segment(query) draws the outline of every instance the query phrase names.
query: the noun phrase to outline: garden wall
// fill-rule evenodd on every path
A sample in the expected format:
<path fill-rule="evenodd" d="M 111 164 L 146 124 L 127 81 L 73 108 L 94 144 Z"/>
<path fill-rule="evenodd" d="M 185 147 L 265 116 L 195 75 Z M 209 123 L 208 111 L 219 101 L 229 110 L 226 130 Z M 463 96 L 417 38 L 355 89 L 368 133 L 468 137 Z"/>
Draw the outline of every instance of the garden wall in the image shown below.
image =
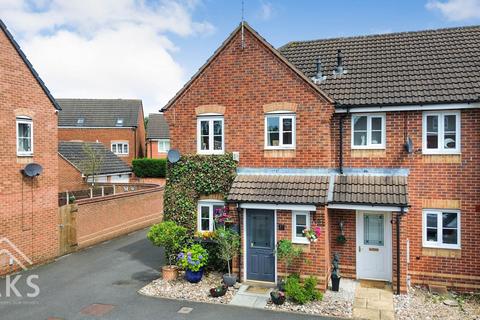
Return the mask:
<path fill-rule="evenodd" d="M 153 187 L 131 192 L 96 198 L 80 200 L 76 202 L 76 205 L 71 206 L 70 213 L 73 217 L 76 239 L 77 248 L 84 248 L 149 226 L 159 222 L 163 219 L 163 198 L 164 186 L 155 186 Z"/>

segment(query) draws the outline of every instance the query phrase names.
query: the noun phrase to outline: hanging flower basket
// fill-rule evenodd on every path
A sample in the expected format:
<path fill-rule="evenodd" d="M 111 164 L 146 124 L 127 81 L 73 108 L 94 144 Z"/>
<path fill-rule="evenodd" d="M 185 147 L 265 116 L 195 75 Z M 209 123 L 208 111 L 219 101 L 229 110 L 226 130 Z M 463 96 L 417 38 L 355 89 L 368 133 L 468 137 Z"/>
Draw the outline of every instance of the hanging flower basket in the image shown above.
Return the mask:
<path fill-rule="evenodd" d="M 303 233 L 307 239 L 311 242 L 317 242 L 317 241 L 321 234 L 321 227 L 318 226 L 311 229 L 307 229 L 307 228 L 303 230 Z"/>

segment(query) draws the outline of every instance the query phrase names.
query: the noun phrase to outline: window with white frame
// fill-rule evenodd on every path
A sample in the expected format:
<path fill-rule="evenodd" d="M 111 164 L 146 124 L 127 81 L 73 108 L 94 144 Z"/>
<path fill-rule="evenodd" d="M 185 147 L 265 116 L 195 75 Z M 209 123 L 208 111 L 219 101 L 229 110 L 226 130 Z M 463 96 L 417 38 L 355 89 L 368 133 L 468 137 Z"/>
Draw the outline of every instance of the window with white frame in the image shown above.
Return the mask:
<path fill-rule="evenodd" d="M 353 149 L 381 149 L 385 148 L 386 132 L 386 120 L 385 114 L 358 115 L 354 114 L 352 117 L 352 142 L 351 144 Z"/>
<path fill-rule="evenodd" d="M 158 141 L 158 152 L 161 153 L 167 153 L 170 149 L 170 140 L 168 139 L 162 139 Z"/>
<path fill-rule="evenodd" d="M 214 231 L 214 215 L 218 210 L 222 210 L 225 206 L 223 201 L 209 200 L 202 200 L 198 202 L 198 208 L 197 227 L 198 231 L 204 232 L 205 231 Z"/>
<path fill-rule="evenodd" d="M 297 243 L 309 243 L 309 241 L 306 237 L 304 233 L 305 228 L 306 229 L 310 229 L 310 213 L 305 211 L 293 211 L 292 214 L 292 242 Z"/>
<path fill-rule="evenodd" d="M 460 153 L 460 111 L 437 111 L 435 112 L 425 112 L 423 115 L 423 154 L 451 154 Z"/>
<path fill-rule="evenodd" d="M 271 114 L 265 116 L 265 149 L 291 149 L 295 148 L 295 132 L 296 126 L 295 119 L 295 115 L 291 114 Z"/>
<path fill-rule="evenodd" d="M 22 156 L 29 156 L 33 155 L 33 124 L 32 119 L 25 117 L 18 117 L 16 120 L 16 139 L 17 155 Z"/>
<path fill-rule="evenodd" d="M 111 150 L 114 154 L 119 155 L 128 155 L 129 153 L 129 146 L 128 142 L 112 142 L 111 145 Z"/>
<path fill-rule="evenodd" d="M 201 117 L 197 118 L 197 153 L 202 154 L 224 154 L 224 118 L 221 116 L 210 116 L 208 117 Z"/>
<path fill-rule="evenodd" d="M 460 249 L 460 211 L 456 210 L 439 210 L 425 209 L 423 212 L 423 247 L 434 247 L 456 249 Z"/>

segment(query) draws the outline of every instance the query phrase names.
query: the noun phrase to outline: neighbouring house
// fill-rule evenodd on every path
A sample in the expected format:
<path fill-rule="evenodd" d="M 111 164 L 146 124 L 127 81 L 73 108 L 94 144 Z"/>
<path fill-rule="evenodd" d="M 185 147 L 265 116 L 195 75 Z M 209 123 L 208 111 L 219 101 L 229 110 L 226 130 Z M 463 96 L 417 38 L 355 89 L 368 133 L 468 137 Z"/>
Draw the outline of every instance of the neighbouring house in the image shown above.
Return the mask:
<path fill-rule="evenodd" d="M 57 141 L 57 113 L 60 108 L 3 22 L 0 19 L 0 114 L 0 127 L 2 156 L 0 162 L 2 172 L 0 186 L 0 275 L 53 259 L 58 253 L 59 244 L 58 233 L 57 192 L 58 184 Z"/>
<path fill-rule="evenodd" d="M 58 192 L 73 191 L 85 189 L 93 182 L 98 183 L 129 183 L 133 171 L 130 166 L 101 143 L 85 142 L 60 141 L 58 145 L 59 165 L 59 188 Z"/>
<path fill-rule="evenodd" d="M 168 125 L 163 114 L 149 114 L 147 127 L 146 140 L 146 153 L 147 157 L 152 158 L 166 158 L 167 154 L 170 149 L 170 138 Z"/>
<path fill-rule="evenodd" d="M 64 141 L 83 141 L 98 142 L 102 143 L 115 154 L 124 159 L 127 163 L 131 164 L 133 159 L 145 156 L 145 130 L 142 100 L 113 99 L 57 99 L 58 104 L 61 106 L 62 110 L 59 115 L 58 128 L 59 140 Z"/>
<path fill-rule="evenodd" d="M 308 41 L 293 41 L 276 50 L 245 22 L 237 28 L 205 64 L 162 110 L 169 125 L 172 147 L 184 154 L 212 155 L 230 153 L 239 161 L 236 178 L 227 197 L 227 204 L 240 227 L 243 252 L 236 269 L 242 281 L 253 280 L 273 283 L 287 272 L 274 255 L 276 242 L 287 238 L 303 248 L 304 254 L 289 271 L 318 277 L 321 288 L 327 288 L 333 254 L 339 253 L 341 274 L 345 277 L 389 281 L 397 291 L 406 291 L 409 283 L 442 285 L 461 290 L 472 290 L 480 288 L 480 143 L 480 49 L 480 26 Z M 198 203 L 198 231 L 212 231 L 214 209 L 225 205 L 218 195 L 202 195 Z M 317 242 L 309 242 L 302 230 L 322 228 Z"/>

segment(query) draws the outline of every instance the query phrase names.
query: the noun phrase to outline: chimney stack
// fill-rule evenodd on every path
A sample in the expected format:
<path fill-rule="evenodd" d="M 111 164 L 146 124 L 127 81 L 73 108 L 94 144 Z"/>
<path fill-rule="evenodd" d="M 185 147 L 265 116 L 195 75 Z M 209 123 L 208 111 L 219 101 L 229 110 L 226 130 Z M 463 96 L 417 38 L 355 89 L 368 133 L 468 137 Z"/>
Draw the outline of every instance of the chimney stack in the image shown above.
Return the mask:
<path fill-rule="evenodd" d="M 347 70 L 344 69 L 343 62 L 343 54 L 342 54 L 340 49 L 338 49 L 337 54 L 337 63 L 334 69 L 333 73 L 335 76 L 347 73 Z"/>
<path fill-rule="evenodd" d="M 311 78 L 314 83 L 317 84 L 321 83 L 322 81 L 326 80 L 326 76 L 323 75 L 323 68 L 320 57 L 318 57 L 316 61 L 316 75 Z"/>

